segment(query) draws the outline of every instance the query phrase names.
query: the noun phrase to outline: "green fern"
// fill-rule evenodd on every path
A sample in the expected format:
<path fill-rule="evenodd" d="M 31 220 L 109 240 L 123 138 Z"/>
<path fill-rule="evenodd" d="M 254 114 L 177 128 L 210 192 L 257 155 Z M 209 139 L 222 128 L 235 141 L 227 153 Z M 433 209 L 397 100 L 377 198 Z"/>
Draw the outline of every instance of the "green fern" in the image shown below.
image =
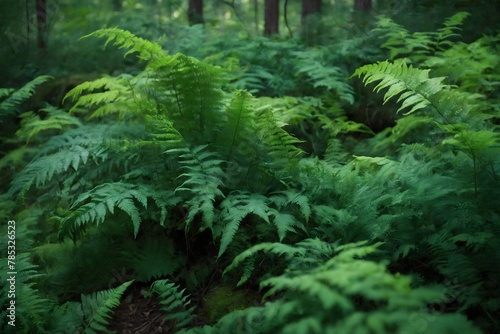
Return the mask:
<path fill-rule="evenodd" d="M 22 87 L 16 90 L 7 89 L 3 89 L 0 94 L 0 98 L 7 97 L 0 102 L 0 123 L 3 122 L 6 116 L 10 116 L 17 115 L 20 111 L 20 105 L 31 97 L 35 92 L 36 87 L 53 78 L 52 77 L 43 75 L 36 78 L 27 83 Z"/>
<path fill-rule="evenodd" d="M 32 112 L 28 112 L 20 115 L 21 120 L 21 129 L 16 132 L 16 135 L 28 143 L 35 137 L 39 137 L 41 132 L 55 130 L 62 130 L 73 126 L 78 127 L 83 125 L 80 120 L 57 108 L 52 106 L 47 106 L 47 107 L 40 109 L 39 112 L 47 113 L 47 116 L 42 120 L 39 115 Z"/>
<path fill-rule="evenodd" d="M 113 182 L 100 185 L 87 192 L 80 195 L 73 204 L 71 208 L 72 212 L 69 216 L 63 219 L 61 223 L 63 231 L 66 224 L 79 226 L 83 226 L 94 222 L 98 225 L 103 223 L 108 212 L 111 214 L 115 214 L 115 208 L 118 208 L 126 213 L 130 218 L 132 222 L 134 231 L 134 236 L 137 236 L 142 221 L 141 217 L 140 210 L 136 204 L 137 201 L 144 209 L 148 209 L 148 198 L 152 199 L 160 211 L 159 224 L 164 225 L 167 215 L 167 208 L 176 200 L 172 193 L 160 193 L 144 185 L 137 185 L 121 182 Z"/>
<path fill-rule="evenodd" d="M 160 308 L 166 315 L 163 319 L 172 323 L 174 328 L 178 330 L 191 324 L 194 318 L 193 313 L 195 306 L 189 307 L 190 301 L 188 295 L 184 295 L 184 290 L 180 290 L 176 284 L 166 279 L 162 280 L 158 280 L 153 283 L 149 291 L 146 296 L 156 294 L 160 301 Z"/>
<path fill-rule="evenodd" d="M 112 316 L 113 309 L 120 305 L 120 299 L 127 288 L 131 285 L 133 281 L 128 281 L 115 288 L 103 291 L 96 292 L 90 295 L 81 295 L 81 303 L 75 302 L 69 302 L 55 308 L 52 320 L 53 322 L 52 333 L 73 333 L 78 332 L 91 334 L 98 333 L 113 333 L 105 327 L 109 324 L 109 320 Z"/>
<path fill-rule="evenodd" d="M 203 224 L 200 229 L 211 228 L 214 221 L 215 212 L 214 203 L 217 198 L 225 196 L 219 188 L 223 186 L 223 182 L 224 174 L 220 166 L 223 160 L 219 159 L 217 154 L 206 150 L 207 144 L 190 149 L 184 148 L 170 149 L 165 152 L 170 155 L 178 154 L 182 165 L 182 169 L 187 171 L 178 176 L 187 179 L 174 191 L 178 192 L 187 191 L 193 196 L 186 203 L 189 208 L 189 212 L 186 221 L 186 230 L 189 230 L 191 223 L 197 214 L 201 213 Z"/>
<path fill-rule="evenodd" d="M 284 254 L 289 266 L 282 275 L 265 279 L 261 283 L 261 289 L 268 289 L 264 297 L 274 296 L 275 300 L 268 302 L 262 306 L 229 313 L 214 326 L 195 329 L 189 332 L 209 333 L 213 330 L 218 331 L 236 332 L 235 327 L 247 332 L 266 333 L 282 332 L 287 333 L 320 333 L 329 332 L 352 333 L 366 331 L 385 333 L 396 333 L 403 331 L 410 333 L 417 333 L 423 329 L 436 334 L 445 331 L 460 331 L 465 329 L 471 333 L 481 333 L 464 316 L 456 315 L 434 314 L 434 321 L 417 325 L 407 320 L 416 314 L 419 319 L 423 319 L 433 313 L 424 309 L 425 305 L 440 296 L 440 290 L 436 288 L 411 288 L 411 280 L 407 277 L 388 273 L 384 264 L 362 259 L 376 251 L 380 244 L 369 246 L 362 242 L 333 247 L 318 240 L 306 240 L 293 246 L 289 246 L 276 243 L 256 245 L 236 258 L 226 271 L 231 271 L 249 257 L 255 256 L 257 252 Z"/>
<path fill-rule="evenodd" d="M 431 56 L 438 52 L 441 52 L 453 45 L 453 39 L 460 36 L 457 32 L 469 14 L 465 12 L 460 12 L 448 18 L 443 24 L 443 27 L 434 32 L 419 32 L 411 33 L 405 28 L 395 23 L 389 18 L 383 16 L 379 17 L 375 31 L 381 34 L 380 38 L 386 40 L 382 46 L 390 51 L 390 59 L 393 60 L 398 58 L 409 57 L 417 61 L 425 59 L 427 56 Z"/>
<path fill-rule="evenodd" d="M 407 108 L 412 108 L 405 114 L 409 114 L 428 107 L 432 107 L 444 120 L 446 123 L 455 122 L 465 119 L 471 110 L 469 104 L 474 103 L 476 97 L 468 94 L 463 94 L 457 91 L 453 90 L 451 86 L 442 84 L 443 78 L 430 78 L 429 75 L 430 70 L 422 70 L 408 66 L 404 60 L 398 60 L 393 63 L 386 61 L 364 66 L 356 70 L 354 76 L 363 76 L 363 80 L 365 84 L 369 84 L 373 82 L 380 81 L 374 89 L 378 93 L 381 89 L 389 88 L 384 97 L 384 103 L 395 96 L 400 95 L 397 101 L 402 103 L 398 111 Z"/>
<path fill-rule="evenodd" d="M 7 269 L 7 257 L 4 257 L 0 260 L 5 264 L 3 272 L 0 274 L 0 278 L 3 282 L 1 290 L 0 305 L 2 306 L 0 327 L 4 333 L 33 332 L 43 332 L 46 327 L 46 318 L 49 314 L 49 310 L 54 302 L 45 298 L 38 289 L 36 283 L 42 276 L 39 272 L 38 266 L 33 264 L 31 258 L 31 254 L 18 251 L 15 256 L 13 263 L 15 263 L 15 274 L 12 276 Z M 15 301 L 14 308 L 14 326 L 7 324 L 13 319 L 7 316 L 12 314 L 8 308 L 11 307 L 11 301 Z M 8 280 L 14 277 L 15 289 L 15 297 L 9 292 L 12 282 Z M 19 233 L 16 241 L 19 241 L 20 233 Z M 5 245 L 4 250 L 8 249 Z M 3 225 L 2 228 L 7 228 Z"/>
<path fill-rule="evenodd" d="M 319 49 L 310 49 L 306 51 L 297 51 L 291 54 L 298 58 L 297 67 L 297 77 L 305 76 L 310 83 L 314 88 L 323 87 L 328 91 L 334 91 L 340 100 L 352 104 L 354 103 L 354 94 L 352 86 L 345 80 L 349 77 L 348 76 L 345 70 L 339 67 L 325 64 L 324 57 L 328 51 Z"/>
<path fill-rule="evenodd" d="M 127 250 L 123 251 L 124 260 L 130 263 L 136 274 L 136 280 L 142 282 L 148 282 L 154 279 L 158 279 L 175 273 L 185 265 L 185 258 L 175 250 L 173 240 L 166 238 L 158 238 L 151 240 L 149 240 L 143 244 L 132 254 Z"/>

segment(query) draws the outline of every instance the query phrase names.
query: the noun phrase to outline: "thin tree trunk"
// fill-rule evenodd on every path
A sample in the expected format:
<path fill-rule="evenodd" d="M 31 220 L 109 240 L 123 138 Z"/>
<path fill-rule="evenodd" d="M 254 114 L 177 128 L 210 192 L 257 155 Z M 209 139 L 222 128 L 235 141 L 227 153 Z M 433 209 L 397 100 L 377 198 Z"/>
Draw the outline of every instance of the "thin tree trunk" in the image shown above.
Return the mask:
<path fill-rule="evenodd" d="M 279 0 L 265 0 L 265 7 L 264 18 L 265 22 L 264 33 L 265 36 L 270 36 L 279 32 Z"/>
<path fill-rule="evenodd" d="M 36 7 L 37 29 L 37 45 L 39 49 L 45 49 L 47 42 L 47 15 L 46 0 L 36 0 Z"/>
<path fill-rule="evenodd" d="M 320 28 L 319 20 L 317 20 L 317 16 L 321 11 L 322 4 L 322 0 L 302 0 L 301 25 L 302 25 L 301 34 L 302 38 L 312 43 L 315 39 L 315 38 L 319 33 L 319 26 Z"/>
<path fill-rule="evenodd" d="M 301 16 L 303 22 L 308 15 L 312 14 L 321 12 L 321 7 L 322 1 L 320 0 L 303 0 L 302 3 L 302 11 Z"/>
<path fill-rule="evenodd" d="M 370 11 L 372 7 L 372 0 L 355 0 L 355 9 L 361 11 Z"/>
<path fill-rule="evenodd" d="M 189 0 L 188 17 L 189 24 L 191 25 L 204 23 L 203 12 L 203 0 Z"/>

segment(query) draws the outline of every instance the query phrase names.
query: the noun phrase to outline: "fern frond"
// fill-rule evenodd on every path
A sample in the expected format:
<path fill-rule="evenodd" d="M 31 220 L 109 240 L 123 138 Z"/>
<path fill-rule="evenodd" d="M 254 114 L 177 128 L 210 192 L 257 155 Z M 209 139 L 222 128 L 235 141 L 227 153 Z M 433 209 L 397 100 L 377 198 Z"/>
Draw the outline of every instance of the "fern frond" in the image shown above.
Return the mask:
<path fill-rule="evenodd" d="M 184 295 L 184 290 L 180 290 L 176 284 L 166 279 L 164 280 L 158 280 L 153 283 L 149 291 L 149 295 L 156 294 L 160 300 L 161 310 L 167 314 L 164 319 L 173 323 L 173 327 L 178 330 L 191 324 L 194 318 L 193 313 L 195 306 L 189 307 L 190 301 L 188 295 Z"/>
<path fill-rule="evenodd" d="M 220 219 L 224 226 L 220 232 L 221 234 L 220 246 L 218 256 L 219 257 L 224 253 L 228 246 L 232 241 L 243 219 L 250 214 L 254 214 L 266 222 L 270 223 L 269 217 L 274 210 L 268 206 L 269 202 L 268 198 L 262 195 L 256 194 L 234 192 L 226 197 L 220 205 L 221 210 Z M 215 231 L 216 236 L 220 231 Z"/>
<path fill-rule="evenodd" d="M 285 191 L 277 192 L 270 198 L 272 202 L 276 204 L 278 207 L 280 209 L 286 206 L 293 204 L 297 205 L 299 207 L 299 211 L 306 221 L 309 221 L 311 214 L 311 208 L 308 196 L 291 190 L 287 190 Z"/>
<path fill-rule="evenodd" d="M 390 59 L 394 60 L 398 58 L 407 57 L 416 60 L 421 60 L 438 52 L 442 52 L 453 45 L 452 39 L 460 36 L 457 32 L 465 19 L 470 15 L 465 12 L 460 12 L 448 18 L 443 24 L 443 27 L 434 32 L 416 32 L 411 34 L 408 30 L 385 16 L 380 16 L 375 31 L 381 34 L 380 38 L 386 40 L 382 47 L 387 48 L 390 52 Z"/>
<path fill-rule="evenodd" d="M 297 51 L 292 53 L 292 55 L 298 58 L 297 69 L 297 76 L 306 76 L 307 81 L 309 81 L 314 88 L 322 87 L 326 88 L 326 90 L 335 92 L 339 99 L 350 104 L 354 103 L 354 92 L 352 86 L 347 81 L 348 75 L 345 70 L 339 67 L 326 64 L 324 58 L 328 51 L 320 49 L 310 49 L 306 51 Z"/>
<path fill-rule="evenodd" d="M 43 75 L 34 79 L 27 83 L 22 87 L 16 90 L 3 90 L 3 96 L 10 95 L 0 103 L 0 121 L 1 123 L 5 115 L 15 115 L 19 112 L 19 108 L 20 104 L 30 98 L 35 92 L 36 87 L 49 80 L 53 78 L 50 76 Z"/>
<path fill-rule="evenodd" d="M 99 225 L 103 223 L 108 212 L 111 214 L 115 214 L 115 208 L 119 208 L 129 216 L 132 222 L 134 230 L 134 236 L 137 236 L 142 221 L 140 211 L 135 202 L 139 202 L 144 209 L 148 209 L 148 198 L 153 199 L 161 213 L 160 224 L 164 224 L 170 200 L 174 198 L 172 193 L 168 194 L 163 194 L 145 185 L 137 185 L 121 182 L 114 182 L 100 185 L 80 195 L 72 205 L 71 210 L 73 211 L 70 216 L 64 219 L 61 223 L 64 230 L 66 224 L 81 226 L 94 222 Z"/>
<path fill-rule="evenodd" d="M 463 30 L 459 27 L 464 24 L 464 20 L 471 15 L 467 12 L 459 12 L 445 20 L 442 27 L 437 30 L 435 39 L 436 41 L 436 49 L 440 51 L 444 51 L 448 47 L 452 47 L 454 43 L 450 40 L 456 37 L 462 37 L 457 31 Z"/>
<path fill-rule="evenodd" d="M 279 123 L 273 111 L 270 107 L 264 107 L 255 115 L 258 117 L 257 128 L 259 131 L 259 136 L 264 144 L 264 151 L 267 156 L 263 160 L 264 165 L 268 165 L 270 169 L 281 170 L 285 170 L 291 166 L 292 166 L 296 158 L 304 152 L 295 146 L 301 141 L 283 129 L 284 124 Z"/>
<path fill-rule="evenodd" d="M 21 128 L 15 134 L 28 143 L 29 143 L 32 138 L 38 136 L 41 132 L 49 130 L 62 130 L 72 126 L 80 127 L 82 124 L 79 119 L 70 115 L 64 111 L 52 106 L 48 106 L 39 110 L 42 112 L 46 112 L 48 115 L 42 120 L 39 115 L 32 112 L 28 112 L 20 115 L 21 120 Z"/>
<path fill-rule="evenodd" d="M 49 155 L 43 156 L 29 163 L 21 173 L 16 176 L 9 191 L 10 194 L 19 194 L 23 198 L 25 194 L 35 183 L 36 188 L 40 188 L 52 180 L 54 176 L 67 171 L 71 168 L 75 171 L 77 171 L 81 164 L 86 164 L 90 155 L 89 149 L 81 146 L 73 146 L 66 149 Z"/>
<path fill-rule="evenodd" d="M 374 89 L 377 92 L 388 87 L 388 90 L 384 96 L 384 103 L 395 96 L 400 95 L 397 101 L 402 103 L 398 111 L 407 108 L 412 108 L 404 114 L 407 115 L 423 109 L 427 107 L 432 107 L 448 123 L 459 120 L 466 116 L 470 111 L 469 102 L 475 97 L 452 90 L 451 86 L 442 84 L 443 78 L 430 78 L 429 75 L 430 70 L 422 70 L 408 66 L 404 60 L 397 60 L 393 63 L 386 61 L 364 66 L 356 70 L 354 75 L 359 77 L 363 76 L 363 80 L 365 84 L 369 84 L 373 82 L 380 81 Z"/>
<path fill-rule="evenodd" d="M 247 279 L 251 276 L 248 272 L 251 268 L 253 262 L 246 262 L 253 257 L 259 252 L 270 253 L 274 254 L 278 256 L 284 256 L 288 261 L 295 256 L 299 255 L 303 256 L 306 252 L 306 248 L 295 247 L 280 243 L 260 243 L 246 250 L 234 258 L 232 262 L 224 271 L 224 275 L 229 272 L 234 271 L 241 264 L 245 264 L 244 275 L 239 281 L 238 286 L 244 284 L 246 281 L 245 276 Z"/>
<path fill-rule="evenodd" d="M 218 145 L 228 152 L 223 152 L 226 156 L 226 160 L 234 159 L 233 155 L 237 156 L 241 154 L 239 151 L 240 147 L 249 145 L 246 142 L 253 133 L 255 112 L 253 108 L 255 100 L 248 92 L 241 90 L 234 92 L 230 102 L 225 111 L 227 115 L 227 122 L 225 128 L 225 130 L 218 139 L 219 141 Z"/>
<path fill-rule="evenodd" d="M 9 328 L 13 328 L 17 331 L 27 332 L 43 332 L 43 329 L 46 325 L 46 319 L 49 314 L 50 307 L 53 305 L 53 301 L 44 298 L 36 286 L 36 281 L 42 276 L 38 271 L 38 267 L 31 262 L 31 254 L 23 252 L 18 252 L 15 256 L 15 260 L 8 263 L 15 263 L 15 273 L 13 276 L 9 272 L 7 264 L 7 257 L 2 257 L 1 261 L 5 264 L 4 269 L 0 274 L 0 278 L 3 283 L 1 288 L 0 305 L 2 307 L 0 324 L 0 328 L 7 333 Z M 11 300 L 15 301 L 15 327 L 8 325 L 10 311 L 7 307 L 11 307 Z M 11 289 L 11 284 L 15 284 L 15 289 Z M 6 225 L 1 227 L 6 229 Z M 18 236 L 16 241 L 20 240 Z"/>
<path fill-rule="evenodd" d="M 128 49 L 125 56 L 132 53 L 137 52 L 139 59 L 150 62 L 150 66 L 162 61 L 167 54 L 162 49 L 160 45 L 138 37 L 128 31 L 116 28 L 108 28 L 106 29 L 100 29 L 81 38 L 87 38 L 93 36 L 101 38 L 102 37 L 107 38 L 105 45 L 106 45 L 113 41 L 113 45 L 117 46 L 121 49 Z"/>
<path fill-rule="evenodd" d="M 170 155 L 178 155 L 183 168 L 186 172 L 178 176 L 187 179 L 174 191 L 178 192 L 185 191 L 191 194 L 192 197 L 186 203 L 189 207 L 189 211 L 185 228 L 189 230 L 190 224 L 194 219 L 197 214 L 201 213 L 203 224 L 202 229 L 207 228 L 211 229 L 214 219 L 214 203 L 217 198 L 225 196 L 219 188 L 224 185 L 223 180 L 225 176 L 220 165 L 225 161 L 218 158 L 218 154 L 211 152 L 207 150 L 208 145 L 202 145 L 192 148 L 180 148 L 167 150 L 166 153 Z"/>
<path fill-rule="evenodd" d="M 130 262 L 136 274 L 136 280 L 142 282 L 146 282 L 173 274 L 184 264 L 184 260 L 183 256 L 175 251 L 173 240 L 163 238 L 165 239 L 156 239 L 148 240 L 145 244 L 132 254 L 128 251 L 124 251 L 123 254 Z"/>
<path fill-rule="evenodd" d="M 111 316 L 112 310 L 120 304 L 120 300 L 124 292 L 133 281 L 128 281 L 115 288 L 104 291 L 95 292 L 91 295 L 82 295 L 81 309 L 82 313 L 83 329 L 85 333 L 95 333 L 102 332 L 109 333 L 105 326 L 108 325 L 108 320 Z"/>

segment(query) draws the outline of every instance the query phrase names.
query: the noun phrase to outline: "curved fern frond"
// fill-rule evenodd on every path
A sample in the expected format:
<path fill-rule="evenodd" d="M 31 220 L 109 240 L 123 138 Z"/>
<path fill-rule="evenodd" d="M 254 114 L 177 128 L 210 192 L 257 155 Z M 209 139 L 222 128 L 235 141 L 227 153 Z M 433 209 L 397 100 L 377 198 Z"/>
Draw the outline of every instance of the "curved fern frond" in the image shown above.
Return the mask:
<path fill-rule="evenodd" d="M 219 257 L 224 253 L 228 246 L 232 241 L 243 219 L 250 214 L 253 214 L 257 216 L 267 223 L 270 223 L 270 214 L 276 211 L 269 207 L 269 202 L 268 198 L 262 195 L 258 194 L 242 193 L 236 192 L 227 196 L 227 197 L 220 205 L 221 210 L 220 221 L 223 222 L 224 226 L 221 231 L 214 231 L 217 236 L 220 232 L 221 234 L 220 246 L 218 256 Z"/>
<path fill-rule="evenodd" d="M 88 224 L 94 222 L 97 224 L 103 223 L 108 212 L 111 214 L 115 214 L 115 208 L 119 208 L 129 216 L 133 224 L 134 230 L 134 236 L 137 236 L 142 221 L 140 211 L 135 202 L 139 202 L 144 209 L 148 209 L 148 198 L 151 198 L 156 203 L 161 214 L 159 223 L 163 225 L 167 215 L 167 208 L 176 200 L 172 193 L 163 193 L 156 191 L 149 186 L 143 185 L 137 185 L 121 182 L 113 182 L 100 185 L 80 195 L 73 204 L 71 208 L 72 214 L 68 217 L 62 220 L 63 230 L 65 224 L 73 224 L 79 226 Z"/>
<path fill-rule="evenodd" d="M 134 78 L 127 74 L 116 77 L 104 77 L 91 81 L 83 83 L 70 90 L 63 99 L 70 99 L 76 103 L 71 107 L 70 112 L 76 112 L 78 108 L 83 107 L 93 111 L 88 118 L 102 117 L 107 115 L 118 114 L 119 119 L 123 119 L 126 115 L 140 112 L 143 108 L 144 101 L 135 96 L 133 90 Z"/>
<path fill-rule="evenodd" d="M 103 291 L 96 292 L 91 295 L 82 295 L 81 310 L 82 313 L 83 329 L 85 333 L 97 333 L 102 332 L 109 333 L 105 326 L 108 325 L 108 321 L 111 317 L 112 310 L 120 304 L 120 300 L 124 292 L 133 281 L 128 281 L 115 288 Z"/>
<path fill-rule="evenodd" d="M 21 128 L 15 134 L 29 143 L 32 138 L 38 136 L 41 132 L 49 130 L 62 130 L 72 126 L 78 127 L 82 125 L 81 121 L 77 118 L 68 114 L 69 113 L 52 106 L 48 106 L 39 110 L 48 114 L 44 119 L 41 119 L 39 115 L 32 112 L 28 112 L 21 115 Z"/>
<path fill-rule="evenodd" d="M 411 65 L 407 65 L 404 60 L 397 60 L 393 63 L 386 61 L 374 64 L 366 65 L 356 70 L 353 76 L 363 77 L 363 83 L 368 84 L 373 82 L 380 81 L 373 89 L 377 92 L 388 87 L 388 90 L 384 96 L 384 103 L 395 96 L 400 95 L 397 101 L 402 103 L 398 111 L 408 108 L 412 108 L 404 114 L 407 115 L 423 109 L 427 107 L 431 107 L 444 118 L 448 124 L 452 120 L 459 120 L 469 113 L 470 109 L 467 102 L 476 97 L 453 90 L 451 86 L 442 84 L 444 77 L 434 78 L 430 78 L 429 75 L 430 70 L 423 70 L 415 68 Z"/>
<path fill-rule="evenodd" d="M 43 75 L 34 79 L 27 83 L 22 87 L 16 90 L 12 90 L 8 89 L 2 91 L 2 96 L 9 96 L 0 103 L 0 123 L 5 116 L 6 115 L 15 115 L 19 112 L 19 108 L 20 104 L 30 98 L 35 92 L 36 87 L 49 80 L 53 77 L 45 75 Z"/>
<path fill-rule="evenodd" d="M 165 51 L 163 51 L 160 45 L 136 36 L 128 31 L 117 28 L 109 28 L 105 29 L 101 29 L 82 37 L 83 38 L 87 38 L 92 36 L 99 37 L 107 37 L 105 44 L 106 45 L 113 41 L 113 45 L 117 46 L 121 49 L 129 49 L 124 56 L 135 52 L 139 53 L 138 57 L 142 60 L 148 61 L 152 65 L 162 61 L 166 55 Z"/>

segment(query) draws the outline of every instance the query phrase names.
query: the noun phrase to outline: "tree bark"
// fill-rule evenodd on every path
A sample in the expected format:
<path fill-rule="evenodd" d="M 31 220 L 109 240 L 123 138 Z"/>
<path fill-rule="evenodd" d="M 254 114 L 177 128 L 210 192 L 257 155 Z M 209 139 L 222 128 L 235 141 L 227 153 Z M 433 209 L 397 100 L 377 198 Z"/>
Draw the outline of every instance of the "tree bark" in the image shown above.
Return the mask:
<path fill-rule="evenodd" d="M 47 11 L 46 0 L 36 0 L 36 7 L 37 29 L 37 45 L 39 49 L 45 49 L 47 42 Z"/>
<path fill-rule="evenodd" d="M 319 13 L 321 10 L 322 0 L 302 0 L 302 10 L 301 17 L 303 22 L 309 14 Z"/>
<path fill-rule="evenodd" d="M 372 0 L 355 0 L 355 9 L 361 11 L 370 11 L 372 7 Z"/>
<path fill-rule="evenodd" d="M 320 27 L 320 22 L 317 18 L 317 16 L 321 11 L 322 4 L 322 0 L 302 0 L 301 25 L 301 37 L 309 43 L 313 43 L 319 33 Z"/>
<path fill-rule="evenodd" d="M 188 16 L 188 20 L 190 25 L 198 24 L 202 24 L 204 23 L 203 12 L 203 0 L 189 0 Z"/>
<path fill-rule="evenodd" d="M 279 0 L 265 0 L 264 17 L 265 24 L 264 31 L 264 36 L 270 36 L 279 32 Z"/>

